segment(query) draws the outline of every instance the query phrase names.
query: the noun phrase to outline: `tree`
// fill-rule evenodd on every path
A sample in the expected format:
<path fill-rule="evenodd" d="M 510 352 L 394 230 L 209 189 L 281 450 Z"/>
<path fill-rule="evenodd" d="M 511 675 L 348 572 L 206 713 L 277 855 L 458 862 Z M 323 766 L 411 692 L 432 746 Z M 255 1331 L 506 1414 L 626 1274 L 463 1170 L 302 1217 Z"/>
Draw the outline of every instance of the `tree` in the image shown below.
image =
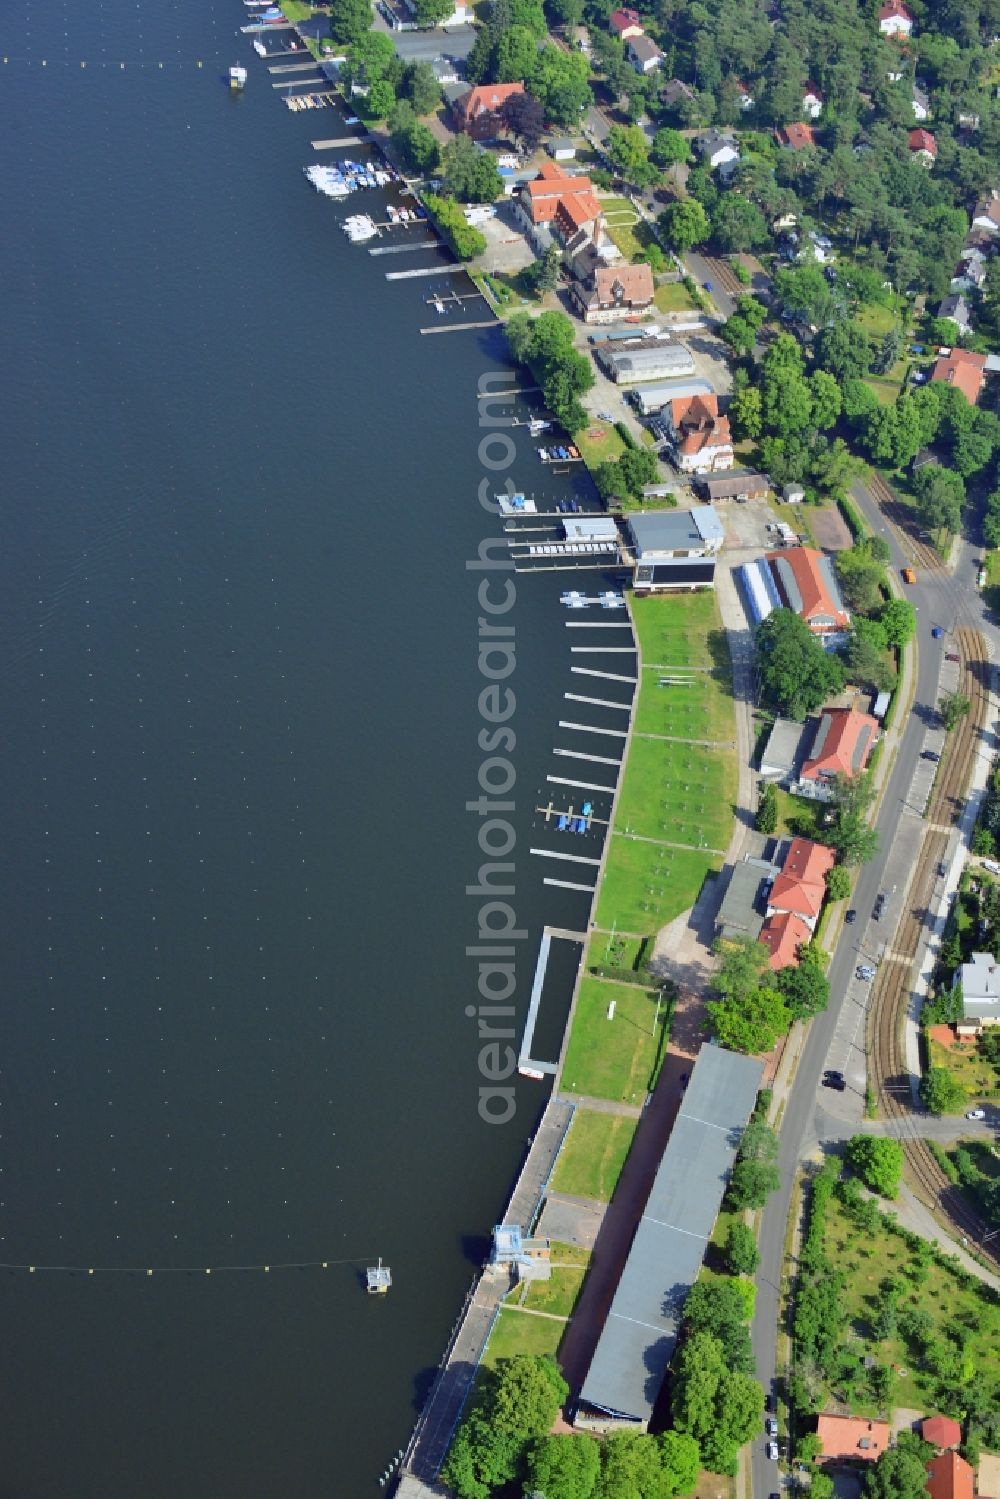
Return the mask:
<path fill-rule="evenodd" d="M 706 1007 L 710 1022 L 710 1028 L 721 1046 L 750 1055 L 771 1051 L 780 1035 L 786 1031 L 791 1021 L 791 1014 L 780 992 L 775 988 L 759 987 L 739 999 L 731 999 L 724 1002 L 707 1002 Z"/>
<path fill-rule="evenodd" d="M 531 91 L 542 103 L 547 117 L 555 126 L 566 127 L 576 125 L 583 110 L 592 103 L 592 94 L 589 81 L 590 66 L 587 59 L 580 53 L 566 53 L 549 43 L 541 50 L 529 81 Z"/>
<path fill-rule="evenodd" d="M 596 1485 L 600 1469 L 600 1447 L 591 1437 L 582 1435 L 557 1435 L 542 1437 L 529 1448 L 526 1461 L 527 1491 L 539 1491 L 548 1499 L 590 1499 Z"/>
<path fill-rule="evenodd" d="M 882 605 L 877 617 L 886 634 L 887 642 L 891 645 L 899 647 L 912 638 L 916 627 L 915 610 L 908 600 L 900 598 L 893 598 Z"/>
<path fill-rule="evenodd" d="M 442 1468 L 441 1475 L 443 1480 L 459 1499 L 488 1499 L 498 1487 L 514 1479 L 523 1445 L 522 1439 L 515 1435 L 495 1431 L 483 1414 L 474 1410 L 459 1426 Z"/>
<path fill-rule="evenodd" d="M 701 1456 L 697 1441 L 688 1433 L 670 1430 L 661 1433 L 655 1439 L 660 1450 L 661 1467 L 663 1484 L 662 1494 L 669 1496 L 693 1494 L 701 1467 Z"/>
<path fill-rule="evenodd" d="M 439 228 L 460 259 L 471 260 L 486 250 L 486 240 L 480 231 L 468 223 L 462 210 L 455 201 L 426 193 L 425 205 Z"/>
<path fill-rule="evenodd" d="M 898 676 L 886 657 L 887 639 L 882 625 L 875 620 L 855 615 L 847 642 L 842 651 L 849 678 L 854 684 L 869 686 L 878 692 L 893 690 Z"/>
<path fill-rule="evenodd" d="M 700 1447 L 703 1461 L 713 1472 L 735 1472 L 738 1449 L 760 1427 L 763 1414 L 763 1390 L 749 1375 L 727 1367 L 722 1346 L 710 1333 L 698 1332 L 685 1340 L 677 1356 L 672 1384 L 672 1414 L 675 1429 L 694 1438 Z"/>
<path fill-rule="evenodd" d="M 776 985 L 794 1019 L 805 1019 L 822 1012 L 828 1007 L 830 990 L 829 982 L 818 958 L 812 954 L 812 946 L 801 948 L 799 966 L 788 965 L 776 974 Z"/>
<path fill-rule="evenodd" d="M 528 313 L 516 313 L 509 318 L 506 325 L 507 340 L 512 354 L 517 361 L 527 365 L 541 387 L 545 404 L 566 431 L 573 432 L 586 424 L 588 417 L 578 398 L 592 388 L 595 378 L 589 360 L 573 346 L 574 326 L 564 312 L 546 311 L 534 320 Z"/>
<path fill-rule="evenodd" d="M 651 160 L 663 170 L 679 164 L 688 164 L 691 160 L 691 151 L 688 141 L 680 131 L 667 127 L 658 130 L 653 139 L 649 153 Z"/>
<path fill-rule="evenodd" d="M 759 985 L 768 970 L 769 960 L 767 951 L 759 942 L 748 936 L 730 938 L 719 938 L 712 951 L 722 959 L 714 981 L 714 989 L 725 998 L 741 999 Z"/>
<path fill-rule="evenodd" d="M 728 1367 L 752 1374 L 754 1368 L 753 1354 L 749 1339 L 748 1325 L 752 1318 L 752 1307 L 748 1308 L 743 1288 L 751 1283 L 735 1280 L 716 1280 L 710 1282 L 700 1281 L 692 1288 L 684 1307 L 684 1321 L 686 1334 L 708 1333 L 719 1340 Z"/>
<path fill-rule="evenodd" d="M 748 385 L 734 392 L 730 407 L 730 416 L 733 432 L 738 440 L 747 439 L 754 440 L 760 437 L 763 428 L 761 391 L 755 386 Z"/>
<path fill-rule="evenodd" d="M 764 696 L 782 713 L 800 720 L 843 688 L 844 670 L 836 656 L 827 652 L 798 615 L 784 608 L 773 611 L 757 628 L 756 639 L 761 686 Z"/>
<path fill-rule="evenodd" d="M 824 834 L 824 841 L 838 852 L 841 863 L 850 867 L 870 861 L 878 850 L 878 834 L 866 819 L 876 793 L 869 773 L 847 777 L 841 774 L 834 778 L 830 808 L 833 819 Z"/>
<path fill-rule="evenodd" d="M 329 28 L 332 36 L 336 42 L 346 45 L 353 45 L 366 33 L 370 31 L 372 24 L 372 11 L 370 0 L 331 0 L 329 11 Z"/>
<path fill-rule="evenodd" d="M 503 105 L 501 111 L 501 118 L 506 130 L 530 152 L 536 149 L 544 132 L 544 110 L 539 100 L 529 93 L 511 94 Z"/>
<path fill-rule="evenodd" d="M 370 84 L 369 91 L 366 97 L 358 102 L 366 118 L 373 120 L 388 118 L 396 102 L 395 90 L 387 79 L 378 79 Z"/>
<path fill-rule="evenodd" d="M 841 393 L 837 380 L 831 375 L 822 370 L 815 370 L 808 380 L 812 399 L 812 425 L 820 431 L 826 430 L 834 426 L 841 413 L 842 405 Z"/>
<path fill-rule="evenodd" d="M 429 28 L 438 26 L 453 13 L 454 7 L 452 0 L 414 0 L 414 17 L 419 27 Z"/>
<path fill-rule="evenodd" d="M 871 555 L 864 546 L 857 545 L 836 553 L 835 568 L 842 593 L 849 609 L 866 613 L 876 608 L 881 600 L 881 587 L 885 579 L 884 569 Z"/>
<path fill-rule="evenodd" d="M 388 121 L 391 138 L 399 155 L 411 170 L 424 174 L 433 171 L 438 164 L 440 155 L 438 144 L 428 126 L 418 119 L 411 104 L 405 100 L 399 100 L 393 110 Z"/>
<path fill-rule="evenodd" d="M 649 158 L 649 147 L 644 133 L 637 125 L 623 126 L 614 125 L 610 128 L 606 148 L 608 157 L 622 178 L 640 188 L 649 185 L 658 175 Z"/>
<path fill-rule="evenodd" d="M 446 195 L 467 203 L 493 203 L 503 192 L 503 183 L 493 154 L 479 149 L 469 136 L 462 134 L 456 136 L 445 148 L 442 155 L 443 191 Z"/>
<path fill-rule="evenodd" d="M 898 325 L 894 325 L 885 335 L 873 362 L 873 370 L 880 375 L 886 375 L 890 372 L 900 355 L 902 344 L 902 336 Z"/>
<path fill-rule="evenodd" d="M 771 783 L 766 783 L 763 787 L 759 798 L 755 824 L 757 831 L 766 834 L 771 834 L 776 831 L 778 820 L 778 808 L 776 787 Z"/>
<path fill-rule="evenodd" d="M 730 1226 L 725 1251 L 727 1269 L 734 1275 L 754 1275 L 760 1263 L 760 1255 L 752 1229 L 743 1221 L 736 1221 Z"/>
<path fill-rule="evenodd" d="M 844 866 L 835 865 L 828 873 L 826 877 L 827 892 L 828 898 L 832 901 L 839 901 L 849 898 L 852 887 L 851 877 Z"/>
<path fill-rule="evenodd" d="M 703 206 L 693 198 L 671 203 L 659 216 L 659 224 L 667 241 L 678 255 L 682 255 L 708 238 L 709 222 Z"/>
<path fill-rule="evenodd" d="M 768 1197 L 780 1184 L 780 1175 L 776 1166 L 767 1162 L 751 1160 L 738 1160 L 735 1164 L 727 1191 L 728 1204 L 735 1210 L 756 1209 L 763 1207 Z"/>
<path fill-rule="evenodd" d="M 612 1433 L 601 1445 L 601 1474 L 596 1491 L 597 1499 L 629 1499 L 633 1495 L 658 1494 L 661 1490 L 662 1473 L 659 1447 L 653 1438 L 632 1430 Z"/>
<path fill-rule="evenodd" d="M 722 250 L 729 253 L 746 252 L 759 248 L 768 243 L 769 235 L 766 222 L 759 206 L 737 193 L 732 191 L 721 197 L 712 215 L 712 234 Z"/>
<path fill-rule="evenodd" d="M 897 1446 L 884 1451 L 873 1466 L 869 1467 L 865 1481 L 865 1499 L 926 1499 L 927 1489 L 927 1476 L 924 1458 L 904 1447 Z"/>
<path fill-rule="evenodd" d="M 931 1113 L 936 1115 L 961 1113 L 967 1101 L 966 1090 L 959 1080 L 945 1067 L 931 1067 L 922 1077 L 920 1085 L 920 1096 L 923 1103 Z"/>
<path fill-rule="evenodd" d="M 812 327 L 822 328 L 830 321 L 833 309 L 833 295 L 820 267 L 815 264 L 807 263 L 779 271 L 775 274 L 775 287 L 785 310 Z"/>
<path fill-rule="evenodd" d="M 427 115 L 434 112 L 441 101 L 441 88 L 430 64 L 424 61 L 417 61 L 406 65 L 400 90 L 402 97 L 408 100 L 417 116 Z"/>
<path fill-rule="evenodd" d="M 952 731 L 971 710 L 971 703 L 968 697 L 960 693 L 957 692 L 943 695 L 938 701 L 938 710 L 942 724 L 947 732 Z"/>
<path fill-rule="evenodd" d="M 831 374 L 842 383 L 849 378 L 860 378 L 869 372 L 874 354 L 871 338 L 856 322 L 842 319 L 821 330 L 815 345 L 817 366 Z"/>
<path fill-rule="evenodd" d="M 513 25 L 500 34 L 497 42 L 494 69 L 498 83 L 523 82 L 531 73 L 536 63 L 538 51 L 537 40 L 531 30 L 525 26 Z"/>
<path fill-rule="evenodd" d="M 530 267 L 527 274 L 535 290 L 542 293 L 554 290 L 558 285 L 560 277 L 562 258 L 559 246 L 553 243 L 548 245 L 543 256 Z"/>
<path fill-rule="evenodd" d="M 594 477 L 601 497 L 609 500 L 612 496 L 637 499 L 641 498 L 644 487 L 655 482 L 658 472 L 656 457 L 649 448 L 627 448 L 618 460 L 611 460 L 601 464 Z"/>
<path fill-rule="evenodd" d="M 903 1166 L 903 1147 L 897 1140 L 861 1135 L 855 1135 L 848 1141 L 845 1154 L 848 1164 L 871 1190 L 886 1198 L 893 1199 L 897 1196 Z"/>
<path fill-rule="evenodd" d="M 965 500 L 965 485 L 960 475 L 937 465 L 928 465 L 919 469 L 913 478 L 913 487 L 916 498 L 918 516 L 923 526 L 931 530 L 943 530 L 952 535 L 957 533 L 960 527 L 962 510 Z"/>

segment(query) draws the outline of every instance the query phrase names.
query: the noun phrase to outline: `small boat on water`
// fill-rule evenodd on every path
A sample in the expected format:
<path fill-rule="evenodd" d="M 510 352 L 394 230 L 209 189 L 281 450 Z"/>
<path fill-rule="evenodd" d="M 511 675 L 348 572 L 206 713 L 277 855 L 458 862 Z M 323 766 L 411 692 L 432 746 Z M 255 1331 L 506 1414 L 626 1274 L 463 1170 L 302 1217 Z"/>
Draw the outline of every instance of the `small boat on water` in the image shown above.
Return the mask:
<path fill-rule="evenodd" d="M 354 215 L 345 220 L 343 227 L 344 231 L 352 242 L 362 242 L 376 236 L 379 232 L 376 225 L 369 215 Z"/>
<path fill-rule="evenodd" d="M 497 494 L 496 499 L 500 513 L 506 515 L 537 514 L 537 506 L 534 499 L 528 499 L 523 493 L 519 492 L 512 495 Z"/>
<path fill-rule="evenodd" d="M 551 429 L 552 424 L 548 421 L 536 418 L 529 420 L 528 426 L 530 436 L 536 436 Z"/>
<path fill-rule="evenodd" d="M 253 39 L 253 47 L 258 56 L 266 58 L 268 50 L 258 37 Z"/>
<path fill-rule="evenodd" d="M 235 65 L 229 68 L 229 80 L 230 88 L 235 91 L 241 91 L 245 88 L 248 76 L 246 68 L 240 65 Z"/>

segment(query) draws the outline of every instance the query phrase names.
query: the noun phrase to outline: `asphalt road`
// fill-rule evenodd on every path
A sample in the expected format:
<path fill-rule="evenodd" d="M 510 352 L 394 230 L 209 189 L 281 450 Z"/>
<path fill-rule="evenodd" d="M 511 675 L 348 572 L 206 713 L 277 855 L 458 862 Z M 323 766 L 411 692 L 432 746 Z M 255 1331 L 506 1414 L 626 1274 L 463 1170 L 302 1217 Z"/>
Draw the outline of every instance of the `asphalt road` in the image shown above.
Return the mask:
<path fill-rule="evenodd" d="M 724 318 L 730 317 L 735 312 L 736 302 L 719 284 L 718 278 L 704 257 L 696 252 L 690 251 L 683 258 L 686 268 L 699 286 L 704 287 L 706 282 L 711 283 L 713 288 L 711 295 L 716 306 Z"/>
<path fill-rule="evenodd" d="M 893 868 L 894 831 L 906 810 L 906 799 L 923 745 L 928 714 L 936 707 L 941 656 L 949 646 L 949 634 L 959 623 L 980 628 L 995 647 L 998 636 L 976 587 L 975 548 L 965 544 L 955 573 L 923 576 L 906 592 L 918 611 L 916 692 L 878 817 L 879 851 L 875 859 L 860 871 L 853 902 L 861 917 L 857 928 L 845 928 L 830 965 L 831 1001 L 828 1011 L 813 1019 L 782 1120 L 778 1164 L 782 1184 L 764 1209 L 760 1235 L 761 1268 L 757 1277 L 757 1297 L 752 1339 L 758 1374 L 766 1392 L 773 1388 L 776 1368 L 780 1274 L 792 1190 L 800 1160 L 824 1133 L 817 1111 L 824 1098 L 819 1084 L 858 957 L 856 930 L 862 930 L 879 891 L 903 886 L 906 871 Z M 910 560 L 867 490 L 858 483 L 852 493 L 876 534 L 884 535 L 892 551 L 892 564 L 898 571 Z M 763 1499 L 780 1486 L 777 1466 L 766 1459 L 763 1432 L 751 1448 L 752 1492 L 756 1499 Z M 895 927 L 891 907 L 883 920 L 887 939 Z M 930 632 L 934 624 L 945 628 L 945 637 L 934 641 Z"/>

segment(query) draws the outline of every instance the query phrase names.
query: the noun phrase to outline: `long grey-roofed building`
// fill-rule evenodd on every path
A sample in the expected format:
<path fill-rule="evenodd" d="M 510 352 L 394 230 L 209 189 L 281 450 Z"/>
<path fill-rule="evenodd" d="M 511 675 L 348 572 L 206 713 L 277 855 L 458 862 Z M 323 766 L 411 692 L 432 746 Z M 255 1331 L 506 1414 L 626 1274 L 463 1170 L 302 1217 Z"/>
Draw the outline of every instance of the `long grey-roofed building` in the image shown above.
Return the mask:
<path fill-rule="evenodd" d="M 599 362 L 615 383 L 622 384 L 661 380 L 695 374 L 695 361 L 685 345 L 661 340 L 645 347 L 621 346 L 614 344 L 598 344 L 595 351 Z"/>
<path fill-rule="evenodd" d="M 632 400 L 641 414 L 647 415 L 654 411 L 658 411 L 674 400 L 696 395 L 712 395 L 712 388 L 708 381 L 700 378 L 693 378 L 689 380 L 680 380 L 661 382 L 637 386 L 627 392 L 627 398 Z"/>
<path fill-rule="evenodd" d="M 579 1397 L 574 1424 L 587 1429 L 647 1428 L 677 1341 L 686 1296 L 697 1277 L 731 1171 L 741 1136 L 753 1109 L 763 1074 L 763 1062 L 706 1044 L 699 1054 Z"/>

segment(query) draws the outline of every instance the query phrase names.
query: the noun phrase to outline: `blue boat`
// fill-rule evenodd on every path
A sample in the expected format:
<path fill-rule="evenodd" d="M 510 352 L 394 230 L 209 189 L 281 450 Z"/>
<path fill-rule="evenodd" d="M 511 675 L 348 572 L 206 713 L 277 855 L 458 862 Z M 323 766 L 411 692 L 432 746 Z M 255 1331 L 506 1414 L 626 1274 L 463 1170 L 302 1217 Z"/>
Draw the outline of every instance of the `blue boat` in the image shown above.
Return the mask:
<path fill-rule="evenodd" d="M 582 812 L 585 817 L 591 816 L 593 812 L 593 805 L 589 800 L 583 803 Z"/>
<path fill-rule="evenodd" d="M 566 814 L 561 814 L 558 818 L 556 826 L 558 831 L 566 831 L 569 825 L 569 820 Z"/>
<path fill-rule="evenodd" d="M 586 820 L 582 817 L 577 817 L 573 822 L 572 830 L 579 835 L 587 832 L 587 825 Z"/>

